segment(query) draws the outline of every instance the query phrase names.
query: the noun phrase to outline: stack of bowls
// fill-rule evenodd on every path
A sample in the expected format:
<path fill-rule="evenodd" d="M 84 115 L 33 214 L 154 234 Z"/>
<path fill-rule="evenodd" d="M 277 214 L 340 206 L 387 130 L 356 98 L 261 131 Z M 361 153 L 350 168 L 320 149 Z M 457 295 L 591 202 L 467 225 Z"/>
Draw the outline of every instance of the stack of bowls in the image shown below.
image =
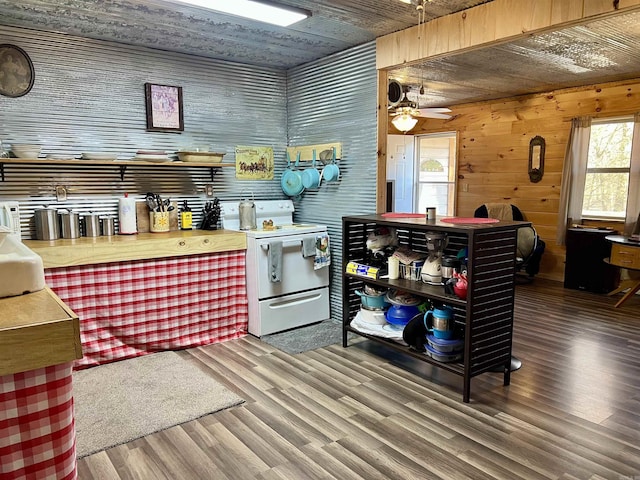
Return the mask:
<path fill-rule="evenodd" d="M 387 324 L 385 314 L 386 310 L 390 305 L 386 299 L 386 289 L 378 289 L 375 287 L 369 285 L 365 285 L 363 291 L 356 291 L 355 293 L 361 297 L 361 301 L 360 316 L 363 322 L 370 324 L 381 325 Z"/>
<path fill-rule="evenodd" d="M 18 158 L 26 158 L 33 159 L 38 158 L 41 152 L 41 146 L 33 144 L 12 144 L 11 149 L 14 155 Z"/>

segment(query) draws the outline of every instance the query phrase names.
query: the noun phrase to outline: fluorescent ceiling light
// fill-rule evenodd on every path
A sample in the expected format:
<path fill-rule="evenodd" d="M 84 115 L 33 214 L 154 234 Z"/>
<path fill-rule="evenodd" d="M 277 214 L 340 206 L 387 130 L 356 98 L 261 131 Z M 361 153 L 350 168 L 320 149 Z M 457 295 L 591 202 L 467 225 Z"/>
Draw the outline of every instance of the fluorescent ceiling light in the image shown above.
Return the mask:
<path fill-rule="evenodd" d="M 304 19 L 310 16 L 310 13 L 303 10 L 286 7 L 279 7 L 273 4 L 249 0 L 178 0 L 178 1 L 212 10 L 285 27 Z"/>

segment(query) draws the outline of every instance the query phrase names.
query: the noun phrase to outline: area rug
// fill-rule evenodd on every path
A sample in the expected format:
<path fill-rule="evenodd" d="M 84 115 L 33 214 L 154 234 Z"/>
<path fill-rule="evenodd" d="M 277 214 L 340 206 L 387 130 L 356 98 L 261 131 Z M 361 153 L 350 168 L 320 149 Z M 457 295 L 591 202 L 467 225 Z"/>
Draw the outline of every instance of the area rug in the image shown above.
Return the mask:
<path fill-rule="evenodd" d="M 76 426 L 77 454 L 80 458 L 100 451 L 244 402 L 241 398 L 227 389 L 193 364 L 171 351 L 165 351 L 73 372 L 73 390 Z"/>
<path fill-rule="evenodd" d="M 342 342 L 342 324 L 331 320 L 327 320 L 315 324 L 278 333 L 263 336 L 259 339 L 289 354 L 296 354 L 315 349 Z"/>

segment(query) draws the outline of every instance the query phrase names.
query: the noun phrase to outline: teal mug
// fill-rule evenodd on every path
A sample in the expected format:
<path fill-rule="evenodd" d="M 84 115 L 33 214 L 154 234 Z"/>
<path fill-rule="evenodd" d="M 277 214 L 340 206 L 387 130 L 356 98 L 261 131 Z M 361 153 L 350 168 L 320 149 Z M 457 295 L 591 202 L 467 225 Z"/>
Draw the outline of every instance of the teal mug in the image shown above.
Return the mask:
<path fill-rule="evenodd" d="M 428 333 L 432 333 L 435 338 L 444 339 L 451 339 L 454 337 L 455 329 L 455 322 L 453 308 L 444 305 L 442 308 L 434 308 L 424 313 L 424 324 Z"/>

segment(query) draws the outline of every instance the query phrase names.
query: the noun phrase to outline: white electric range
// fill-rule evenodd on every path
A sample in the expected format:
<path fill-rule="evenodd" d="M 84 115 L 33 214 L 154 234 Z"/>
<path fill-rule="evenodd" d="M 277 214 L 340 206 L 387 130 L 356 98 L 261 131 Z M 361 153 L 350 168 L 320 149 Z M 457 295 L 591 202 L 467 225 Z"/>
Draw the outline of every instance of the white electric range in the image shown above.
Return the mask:
<path fill-rule="evenodd" d="M 291 200 L 255 201 L 257 230 L 245 230 L 247 235 L 246 272 L 249 318 L 248 332 L 258 337 L 329 319 L 329 265 L 314 269 L 319 259 L 309 247 L 311 243 L 328 242 L 327 226 L 311 224 L 297 224 L 293 222 L 294 205 Z M 239 202 L 221 202 L 221 221 L 223 229 L 240 230 Z M 272 229 L 262 229 L 264 220 L 272 222 Z"/>

